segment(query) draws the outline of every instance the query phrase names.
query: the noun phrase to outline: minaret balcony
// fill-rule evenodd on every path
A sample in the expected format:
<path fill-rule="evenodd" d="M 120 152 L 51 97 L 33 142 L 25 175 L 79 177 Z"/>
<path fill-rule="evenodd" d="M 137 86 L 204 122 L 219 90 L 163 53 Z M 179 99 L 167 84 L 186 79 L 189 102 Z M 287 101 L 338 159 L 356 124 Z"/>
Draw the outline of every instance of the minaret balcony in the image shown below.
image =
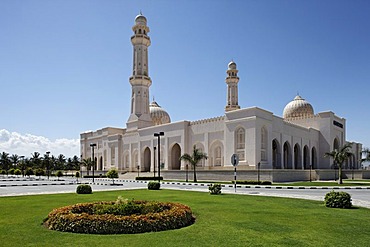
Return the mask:
<path fill-rule="evenodd" d="M 150 38 L 146 35 L 140 34 L 136 34 L 131 37 L 131 41 L 133 45 L 139 44 L 143 44 L 147 46 L 150 46 L 151 42 L 150 43 Z"/>

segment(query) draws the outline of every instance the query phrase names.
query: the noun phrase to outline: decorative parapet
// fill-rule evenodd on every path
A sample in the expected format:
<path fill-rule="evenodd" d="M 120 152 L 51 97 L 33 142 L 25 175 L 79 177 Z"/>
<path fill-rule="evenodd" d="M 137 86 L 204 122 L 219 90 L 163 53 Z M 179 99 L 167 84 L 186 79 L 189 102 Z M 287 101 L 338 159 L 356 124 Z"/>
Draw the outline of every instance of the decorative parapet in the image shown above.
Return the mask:
<path fill-rule="evenodd" d="M 225 120 L 225 116 L 221 116 L 217 117 L 205 119 L 198 120 L 190 122 L 190 125 L 204 124 L 209 123 L 216 122 L 220 122 Z"/>

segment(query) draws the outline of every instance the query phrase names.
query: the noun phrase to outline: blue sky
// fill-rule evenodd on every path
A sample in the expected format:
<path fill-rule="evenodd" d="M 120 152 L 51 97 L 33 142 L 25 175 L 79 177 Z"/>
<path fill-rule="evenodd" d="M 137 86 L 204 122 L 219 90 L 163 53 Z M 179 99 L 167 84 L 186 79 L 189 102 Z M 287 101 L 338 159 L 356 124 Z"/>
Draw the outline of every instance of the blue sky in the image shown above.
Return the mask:
<path fill-rule="evenodd" d="M 1 0 L 0 5 L 0 102 L 2 113 L 0 119 L 0 151 L 27 155 L 34 151 L 44 152 L 49 148 L 52 153 L 64 152 L 68 155 L 79 154 L 78 139 L 81 132 L 109 126 L 124 127 L 129 116 L 131 87 L 128 80 L 132 70 L 132 47 L 130 40 L 135 17 L 141 10 L 148 20 L 152 44 L 149 49 L 149 73 L 153 82 L 150 92 L 157 102 L 170 113 L 172 121 L 204 119 L 223 115 L 226 102 L 226 85 L 224 81 L 228 62 L 232 59 L 236 62 L 239 70 L 239 104 L 243 107 L 257 106 L 281 116 L 285 105 L 295 97 L 297 92 L 314 106 L 315 113 L 330 110 L 347 119 L 347 140 L 363 142 L 365 147 L 370 147 L 369 108 L 370 102 L 370 1 L 298 1 L 294 0 L 252 1 L 200 0 L 158 1 L 30 0 Z M 33 145 L 22 144 L 27 138 L 37 142 Z M 55 145 L 62 140 L 64 150 Z M 10 145 L 9 139 L 18 136 Z"/>

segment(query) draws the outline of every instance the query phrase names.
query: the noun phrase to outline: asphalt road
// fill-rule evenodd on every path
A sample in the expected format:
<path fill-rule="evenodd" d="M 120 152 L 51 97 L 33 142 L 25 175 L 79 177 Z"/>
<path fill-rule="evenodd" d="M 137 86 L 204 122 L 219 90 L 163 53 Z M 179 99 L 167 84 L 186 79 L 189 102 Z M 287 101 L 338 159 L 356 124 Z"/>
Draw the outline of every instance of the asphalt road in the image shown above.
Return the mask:
<path fill-rule="evenodd" d="M 55 178 L 49 180 L 46 178 L 39 179 L 35 178 L 28 179 L 20 178 L 14 178 L 0 177 L 0 197 L 9 196 L 31 195 L 40 194 L 69 193 L 75 193 L 77 185 L 76 179 L 68 178 L 64 178 L 59 181 Z M 222 193 L 235 194 L 243 194 L 248 195 L 296 198 L 323 201 L 326 193 L 333 189 L 329 188 L 324 189 L 319 186 L 315 189 L 308 187 L 289 187 L 281 186 L 277 187 L 273 186 L 238 186 L 235 191 L 233 185 L 225 185 L 222 189 Z M 94 183 L 89 179 L 79 179 L 79 183 L 89 183 L 94 191 L 124 190 L 139 189 L 147 188 L 147 183 L 142 181 L 126 180 L 116 180 L 116 185 L 112 185 L 111 181 L 107 179 L 95 179 Z M 344 188 L 336 189 L 334 191 L 345 191 L 351 194 L 353 205 L 370 208 L 370 190 L 365 187 L 357 187 Z M 208 185 L 201 183 L 164 182 L 162 182 L 161 189 L 168 189 L 194 191 L 208 192 Z"/>

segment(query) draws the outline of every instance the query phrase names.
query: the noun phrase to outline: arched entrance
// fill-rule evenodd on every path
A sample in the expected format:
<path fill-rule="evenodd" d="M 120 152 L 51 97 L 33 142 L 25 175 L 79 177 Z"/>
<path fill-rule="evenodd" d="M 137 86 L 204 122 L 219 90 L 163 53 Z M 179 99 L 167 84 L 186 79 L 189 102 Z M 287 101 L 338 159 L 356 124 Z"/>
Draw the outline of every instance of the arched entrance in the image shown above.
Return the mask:
<path fill-rule="evenodd" d="M 294 149 L 294 168 L 297 169 L 302 169 L 301 158 L 301 153 L 300 146 L 297 144 L 295 144 Z"/>
<path fill-rule="evenodd" d="M 284 158 L 283 156 L 284 162 L 284 169 L 292 169 L 292 161 L 291 148 L 288 142 L 285 142 L 283 147 L 284 153 Z"/>
<path fill-rule="evenodd" d="M 311 161 L 312 169 L 316 169 L 317 167 L 317 159 L 316 148 L 314 147 L 312 147 L 311 154 Z"/>
<path fill-rule="evenodd" d="M 308 146 L 305 146 L 303 152 L 303 157 L 304 155 L 303 159 L 304 165 L 303 163 L 304 169 L 309 169 L 309 163 L 310 165 L 309 158 L 310 158 L 309 155 L 309 150 Z"/>
<path fill-rule="evenodd" d="M 150 171 L 151 159 L 151 152 L 149 147 L 146 147 L 144 151 L 144 162 L 143 166 L 141 170 L 143 172 L 148 172 Z"/>
<path fill-rule="evenodd" d="M 171 169 L 174 170 L 180 170 L 181 164 L 180 158 L 181 154 L 181 149 L 180 147 L 177 143 L 172 147 L 171 152 Z"/>
<path fill-rule="evenodd" d="M 272 150 L 273 150 L 272 154 L 272 158 L 273 164 L 272 163 L 273 169 L 281 169 L 281 156 L 280 145 L 279 143 L 275 138 L 272 142 Z"/>

